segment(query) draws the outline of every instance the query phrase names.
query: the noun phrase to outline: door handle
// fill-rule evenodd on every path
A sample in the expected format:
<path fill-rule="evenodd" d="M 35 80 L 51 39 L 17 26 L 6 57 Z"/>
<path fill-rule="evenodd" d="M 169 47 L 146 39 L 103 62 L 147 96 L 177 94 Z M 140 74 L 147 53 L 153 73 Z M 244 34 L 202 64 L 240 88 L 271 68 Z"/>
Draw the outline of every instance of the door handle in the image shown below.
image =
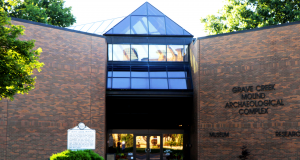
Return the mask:
<path fill-rule="evenodd" d="M 151 149 L 149 148 L 145 148 L 145 152 L 149 151 L 150 153 L 151 151 Z"/>

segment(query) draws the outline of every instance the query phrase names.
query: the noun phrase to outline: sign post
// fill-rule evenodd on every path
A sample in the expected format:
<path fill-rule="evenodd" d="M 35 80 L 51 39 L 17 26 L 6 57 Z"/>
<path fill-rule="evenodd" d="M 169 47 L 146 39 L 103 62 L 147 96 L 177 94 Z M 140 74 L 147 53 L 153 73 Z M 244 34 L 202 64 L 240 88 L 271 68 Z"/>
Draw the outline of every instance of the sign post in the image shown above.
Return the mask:
<path fill-rule="evenodd" d="M 67 140 L 67 149 L 74 150 L 80 150 L 91 149 L 95 149 L 96 143 L 96 133 L 95 129 L 91 129 L 83 124 L 85 123 L 80 122 L 77 126 L 71 129 L 68 129 Z"/>

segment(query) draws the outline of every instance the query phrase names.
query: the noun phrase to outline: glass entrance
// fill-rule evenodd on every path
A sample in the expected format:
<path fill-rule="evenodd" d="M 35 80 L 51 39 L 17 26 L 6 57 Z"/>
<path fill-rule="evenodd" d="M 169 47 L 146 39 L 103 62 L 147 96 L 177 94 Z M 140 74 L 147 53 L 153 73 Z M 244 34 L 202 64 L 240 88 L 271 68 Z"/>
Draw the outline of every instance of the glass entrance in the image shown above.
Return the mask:
<path fill-rule="evenodd" d="M 159 135 L 136 135 L 135 138 L 135 159 L 138 160 L 161 160 L 162 155 L 161 142 L 161 136 Z"/>

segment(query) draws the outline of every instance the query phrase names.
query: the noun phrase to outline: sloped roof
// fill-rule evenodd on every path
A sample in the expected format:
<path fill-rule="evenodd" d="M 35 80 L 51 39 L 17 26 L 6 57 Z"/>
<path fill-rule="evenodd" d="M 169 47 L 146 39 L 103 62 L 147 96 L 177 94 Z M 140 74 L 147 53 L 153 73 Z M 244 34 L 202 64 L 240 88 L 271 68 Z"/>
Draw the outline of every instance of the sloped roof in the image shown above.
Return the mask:
<path fill-rule="evenodd" d="M 115 25 L 121 21 L 124 17 L 125 16 L 111 19 L 103 20 L 95 22 L 84 24 L 74 26 L 66 27 L 66 28 L 75 30 L 84 32 L 91 33 L 95 34 L 102 35 L 108 30 Z"/>
<path fill-rule="evenodd" d="M 192 34 L 191 34 L 184 29 L 149 3 L 150 2 L 145 2 L 145 3 L 113 27 L 105 33 L 103 34 L 106 35 L 161 35 L 182 36 L 192 36 Z"/>

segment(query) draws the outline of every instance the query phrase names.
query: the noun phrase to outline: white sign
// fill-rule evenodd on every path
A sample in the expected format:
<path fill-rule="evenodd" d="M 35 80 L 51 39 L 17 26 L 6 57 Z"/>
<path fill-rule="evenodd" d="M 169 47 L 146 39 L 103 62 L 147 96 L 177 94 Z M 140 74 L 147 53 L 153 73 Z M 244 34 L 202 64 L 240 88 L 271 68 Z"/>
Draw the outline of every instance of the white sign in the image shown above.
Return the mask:
<path fill-rule="evenodd" d="M 68 129 L 68 134 L 67 138 L 68 140 L 67 144 L 67 148 L 71 150 L 75 150 L 80 149 L 80 150 L 87 149 L 95 149 L 96 143 L 96 131 L 93 129 L 91 129 L 83 124 L 82 121 L 79 125 L 71 129 Z M 84 127 L 82 126 L 84 125 Z"/>

